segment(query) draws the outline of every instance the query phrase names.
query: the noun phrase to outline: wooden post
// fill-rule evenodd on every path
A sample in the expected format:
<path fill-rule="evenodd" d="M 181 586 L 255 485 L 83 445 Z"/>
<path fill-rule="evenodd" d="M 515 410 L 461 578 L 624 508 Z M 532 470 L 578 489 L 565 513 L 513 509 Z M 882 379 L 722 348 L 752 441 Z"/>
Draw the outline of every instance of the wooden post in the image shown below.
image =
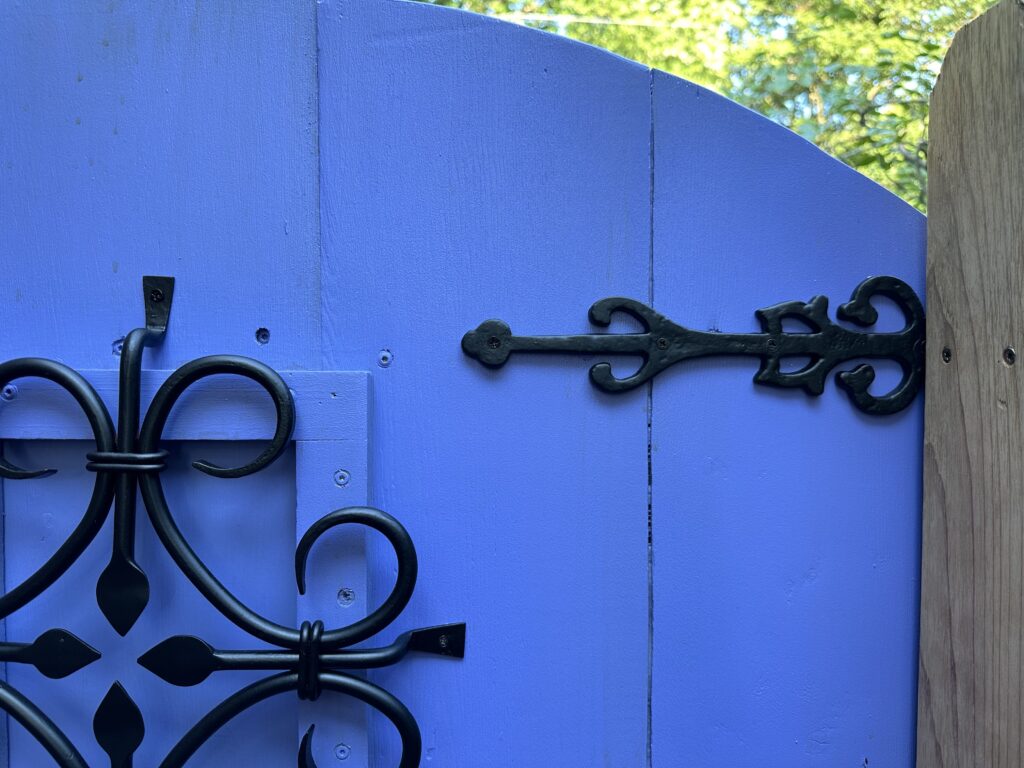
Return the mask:
<path fill-rule="evenodd" d="M 929 172 L 927 388 L 926 392 L 922 588 L 917 761 L 918 768 L 1020 768 L 1024 763 L 1024 652 L 1024 349 L 1024 8 L 1019 0 L 1005 0 L 957 34 L 932 97 Z"/>

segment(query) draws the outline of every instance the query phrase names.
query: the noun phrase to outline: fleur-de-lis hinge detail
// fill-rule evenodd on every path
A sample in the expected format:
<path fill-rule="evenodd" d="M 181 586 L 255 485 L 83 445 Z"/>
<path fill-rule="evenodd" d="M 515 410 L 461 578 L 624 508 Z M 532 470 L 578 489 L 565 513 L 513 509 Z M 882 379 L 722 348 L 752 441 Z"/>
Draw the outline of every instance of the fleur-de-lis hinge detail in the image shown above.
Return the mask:
<path fill-rule="evenodd" d="M 615 376 L 609 362 L 599 362 L 589 370 L 592 383 L 604 392 L 619 393 L 637 388 L 668 368 L 685 360 L 715 356 L 747 356 L 760 358 L 760 367 L 754 377 L 754 383 L 779 388 L 798 388 L 810 395 L 822 395 L 828 373 L 841 362 L 886 359 L 898 363 L 903 377 L 889 393 L 877 396 L 868 392 L 876 373 L 867 362 L 837 374 L 837 384 L 845 391 L 856 408 L 870 415 L 889 415 L 901 411 L 914 400 L 924 381 L 925 312 L 919 298 L 905 282 L 886 275 L 864 280 L 837 312 L 838 319 L 866 328 L 876 324 L 879 315 L 870 300 L 877 295 L 891 299 L 904 315 L 905 327 L 892 333 L 855 331 L 835 323 L 828 316 L 828 299 L 819 295 L 807 302 L 789 301 L 754 312 L 762 327 L 762 333 L 729 333 L 696 331 L 679 325 L 639 301 L 626 298 L 605 298 L 590 306 L 590 323 L 608 328 L 616 311 L 632 317 L 642 325 L 641 333 L 610 333 L 564 336 L 516 336 L 502 320 L 488 320 L 462 338 L 463 352 L 491 369 L 503 366 L 513 353 L 550 353 L 638 357 L 644 362 L 636 372 L 622 379 Z M 781 370 L 786 358 L 806 358 L 806 365 L 795 371 Z M 805 332 L 784 332 L 783 321 L 796 320 L 807 326 Z"/>

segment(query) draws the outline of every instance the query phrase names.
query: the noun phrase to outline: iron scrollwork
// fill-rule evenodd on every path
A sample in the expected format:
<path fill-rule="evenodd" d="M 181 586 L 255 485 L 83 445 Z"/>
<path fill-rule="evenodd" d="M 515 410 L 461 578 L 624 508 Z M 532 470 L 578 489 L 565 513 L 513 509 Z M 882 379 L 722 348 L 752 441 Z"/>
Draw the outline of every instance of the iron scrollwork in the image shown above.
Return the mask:
<path fill-rule="evenodd" d="M 513 353 L 563 353 L 641 357 L 643 364 L 633 375 L 617 379 L 608 362 L 601 362 L 590 368 L 590 379 L 597 388 L 610 393 L 626 392 L 644 384 L 669 367 L 686 360 L 712 356 L 749 356 L 761 358 L 754 383 L 779 388 L 798 388 L 810 395 L 822 395 L 828 373 L 840 363 L 861 359 L 889 359 L 901 365 L 902 379 L 889 393 L 877 397 L 868 392 L 876 373 L 868 363 L 837 374 L 837 384 L 845 391 L 856 408 L 869 415 L 889 415 L 901 411 L 912 402 L 923 385 L 924 367 L 925 313 L 919 298 L 906 283 L 890 275 L 868 278 L 855 288 L 850 301 L 838 307 L 837 318 L 865 328 L 874 325 L 879 317 L 871 298 L 881 296 L 891 299 L 904 315 L 905 327 L 892 333 L 858 332 L 834 323 L 828 316 L 828 298 L 819 295 L 807 302 L 791 301 L 755 311 L 763 332 L 742 334 L 696 331 L 677 324 L 643 303 L 627 298 L 605 298 L 592 305 L 588 313 L 592 325 L 609 327 L 613 314 L 620 311 L 639 321 L 643 329 L 640 333 L 574 335 L 570 336 L 515 336 L 502 320 L 488 320 L 462 338 L 462 348 L 467 355 L 492 368 L 502 367 Z M 787 358 L 808 358 L 808 363 L 797 371 L 782 371 L 782 361 Z M 784 320 L 796 320 L 807 326 L 807 332 L 784 332 Z"/>
<path fill-rule="evenodd" d="M 395 725 L 402 742 L 401 768 L 413 768 L 420 763 L 421 737 L 415 718 L 395 696 L 366 680 L 343 672 L 396 664 L 412 651 L 462 659 L 465 645 L 465 624 L 451 624 L 404 633 L 389 647 L 350 649 L 387 628 L 406 606 L 414 591 L 418 566 L 414 545 L 407 531 L 392 515 L 368 507 L 333 510 L 311 526 L 298 543 L 295 558 L 296 587 L 304 594 L 307 558 L 316 541 L 331 528 L 348 524 L 364 525 L 382 532 L 395 550 L 399 565 L 397 581 L 389 597 L 368 616 L 348 626 L 327 630 L 320 620 L 292 628 L 266 619 L 232 594 L 199 558 L 178 528 L 167 503 L 160 478 L 168 452 L 161 447 L 163 430 L 178 399 L 190 386 L 210 376 L 231 375 L 249 378 L 269 394 L 276 410 L 275 434 L 260 455 L 242 467 L 221 467 L 201 459 L 192 463 L 196 470 L 218 478 L 240 478 L 261 471 L 281 456 L 289 446 L 295 422 L 295 405 L 290 391 L 278 372 L 253 359 L 224 355 L 204 357 L 181 366 L 160 386 L 140 424 L 140 383 L 143 348 L 160 343 L 168 329 L 174 286 L 173 277 L 143 278 L 146 326 L 128 333 L 122 345 L 117 429 L 97 392 L 81 375 L 61 363 L 39 358 L 21 358 L 0 364 L 0 387 L 25 376 L 46 379 L 67 391 L 83 410 L 92 428 L 95 450 L 87 454 L 87 469 L 96 474 L 92 495 L 82 519 L 57 551 L 27 579 L 0 598 L 0 619 L 23 607 L 57 581 L 92 542 L 114 504 L 114 543 L 112 557 L 96 584 L 97 604 L 113 628 L 124 637 L 149 603 L 149 582 L 134 557 L 137 490 L 164 548 L 201 594 L 226 618 L 256 638 L 278 647 L 277 651 L 216 650 L 197 637 L 176 636 L 162 642 L 138 659 L 142 666 L 174 685 L 197 685 L 217 670 L 281 670 L 239 691 L 213 709 L 185 734 L 161 763 L 161 768 L 181 767 L 227 721 L 262 700 L 292 690 L 302 699 L 317 700 L 324 689 L 352 696 L 380 711 Z M 126 690 L 116 681 L 98 708 L 93 723 L 94 735 L 115 768 L 129 768 L 146 731 L 142 715 Z M 46 631 L 32 644 L 0 643 L 0 661 L 34 664 L 44 676 L 65 677 L 99 658 L 99 652 L 63 629 Z M 82 756 L 61 731 L 34 703 L 0 680 L 0 707 L 25 727 L 62 768 L 87 768 Z M 0 477 L 10 480 L 42 478 L 55 471 L 21 469 L 0 457 Z M 299 746 L 299 768 L 315 768 L 311 747 L 312 725 Z"/>

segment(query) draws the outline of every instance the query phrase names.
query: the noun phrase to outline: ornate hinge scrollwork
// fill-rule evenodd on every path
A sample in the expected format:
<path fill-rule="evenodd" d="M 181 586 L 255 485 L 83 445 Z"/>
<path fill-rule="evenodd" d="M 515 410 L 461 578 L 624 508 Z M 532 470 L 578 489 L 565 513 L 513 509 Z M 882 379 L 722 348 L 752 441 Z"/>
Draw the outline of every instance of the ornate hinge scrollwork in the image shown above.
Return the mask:
<path fill-rule="evenodd" d="M 513 353 L 551 353 L 639 357 L 644 361 L 637 372 L 621 379 L 614 375 L 610 363 L 600 362 L 590 369 L 591 380 L 599 389 L 610 393 L 627 392 L 649 381 L 669 367 L 686 360 L 714 356 L 748 356 L 760 358 L 761 364 L 754 378 L 755 383 L 780 388 L 798 388 L 813 396 L 821 395 L 829 372 L 840 363 L 861 359 L 887 359 L 900 364 L 902 379 L 888 394 L 876 396 L 868 392 L 876 374 L 869 363 L 838 373 L 837 382 L 858 409 L 872 415 L 889 415 L 908 407 L 922 387 L 924 371 L 925 316 L 921 301 L 906 283 L 890 276 L 868 278 L 854 290 L 850 301 L 838 307 L 837 318 L 866 328 L 875 324 L 879 315 L 870 300 L 877 295 L 893 300 L 904 315 L 905 328 L 889 333 L 855 331 L 835 323 L 827 316 L 828 299 L 818 295 L 808 302 L 792 301 L 755 311 L 763 332 L 742 334 L 696 331 L 675 323 L 643 303 L 628 298 L 606 298 L 592 305 L 588 314 L 593 325 L 608 327 L 615 312 L 622 312 L 638 320 L 644 330 L 638 333 L 555 336 L 516 336 L 502 320 L 488 320 L 462 338 L 462 348 L 467 355 L 494 369 L 503 366 Z M 796 371 L 782 371 L 782 362 L 788 358 L 807 358 L 808 364 Z M 807 328 L 806 332 L 783 331 L 784 320 L 800 320 Z"/>

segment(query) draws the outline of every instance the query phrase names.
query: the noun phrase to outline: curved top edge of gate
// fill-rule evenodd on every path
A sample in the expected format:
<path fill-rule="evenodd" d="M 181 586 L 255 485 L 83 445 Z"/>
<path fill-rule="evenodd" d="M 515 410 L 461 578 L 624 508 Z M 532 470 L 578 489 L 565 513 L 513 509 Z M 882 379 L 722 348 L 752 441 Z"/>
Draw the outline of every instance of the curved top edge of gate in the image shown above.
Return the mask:
<path fill-rule="evenodd" d="M 832 171 L 850 174 L 851 178 L 861 179 L 863 183 L 904 206 L 923 220 L 924 216 L 908 202 L 877 182 L 822 149 L 806 138 L 766 116 L 704 85 L 625 57 L 602 47 L 563 36 L 547 31 L 463 9 L 437 5 L 421 0 L 377 0 L 381 4 L 413 13 L 431 14 L 439 21 L 435 31 L 460 35 L 478 32 L 492 35 L 494 44 L 515 45 L 525 49 L 530 46 L 540 49 L 548 48 L 577 59 L 580 66 L 611 66 L 648 74 L 653 89 L 659 80 L 684 88 L 692 88 L 702 96 L 721 101 L 734 112 L 736 121 L 749 120 L 760 122 L 762 129 L 771 131 L 775 140 L 789 144 L 794 150 L 812 153 L 834 164 Z M 373 5 L 365 0 L 361 0 L 360 5 Z"/>

